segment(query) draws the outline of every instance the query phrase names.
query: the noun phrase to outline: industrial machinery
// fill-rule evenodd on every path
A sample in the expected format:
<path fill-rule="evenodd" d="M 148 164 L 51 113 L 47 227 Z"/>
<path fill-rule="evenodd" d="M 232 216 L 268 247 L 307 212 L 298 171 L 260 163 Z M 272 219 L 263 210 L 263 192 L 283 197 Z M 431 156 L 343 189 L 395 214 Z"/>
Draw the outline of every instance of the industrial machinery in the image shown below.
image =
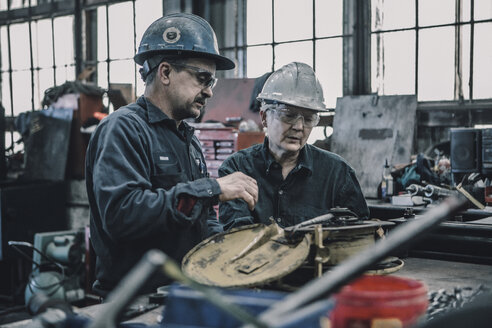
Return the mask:
<path fill-rule="evenodd" d="M 291 289 L 321 275 L 325 271 L 340 263 L 350 256 L 374 245 L 377 238 L 381 238 L 384 234 L 382 227 L 394 225 L 390 222 L 360 220 L 347 209 L 335 208 L 326 214 L 291 227 L 281 228 L 274 222 L 267 226 L 263 224 L 255 224 L 233 229 L 210 237 L 193 248 L 183 259 L 182 270 L 186 275 L 203 284 L 221 287 L 248 287 L 269 285 L 274 288 Z M 385 261 L 387 270 L 390 265 L 394 268 L 401 267 L 402 263 L 399 259 L 395 265 L 393 260 Z"/>
<path fill-rule="evenodd" d="M 35 294 L 44 294 L 47 298 L 61 300 L 70 303 L 82 300 L 85 296 L 85 291 L 80 287 L 83 280 L 84 258 L 84 254 L 83 233 L 76 230 L 36 233 L 34 237 L 34 245 L 27 242 L 19 241 L 9 241 L 8 244 L 15 249 L 27 259 L 32 261 L 32 270 L 25 288 L 25 305 L 29 308 L 29 304 Z M 32 259 L 23 252 L 19 246 L 30 248 L 33 252 Z"/>
<path fill-rule="evenodd" d="M 266 309 L 259 314 L 253 314 L 244 310 L 242 305 L 238 306 L 230 295 L 217 289 L 203 285 L 184 275 L 176 264 L 164 254 L 155 250 L 149 251 L 109 296 L 103 310 L 98 313 L 93 319 L 67 314 L 68 318 L 61 318 L 58 323 L 67 325 L 71 323 L 79 327 L 106 328 L 117 327 L 122 312 L 136 296 L 146 281 L 157 272 L 164 273 L 173 279 L 187 285 L 199 293 L 196 297 L 191 295 L 193 291 L 179 288 L 175 297 L 191 299 L 179 314 L 171 317 L 168 312 L 174 304 L 166 304 L 163 322 L 167 326 L 184 326 L 210 302 L 218 308 L 236 319 L 238 323 L 234 325 L 226 325 L 221 321 L 220 326 L 231 326 L 238 327 L 242 323 L 249 327 L 319 327 L 321 323 L 318 318 L 325 315 L 330 302 L 328 297 L 344 285 L 352 281 L 375 264 L 402 247 L 422 236 L 449 216 L 463 209 L 467 204 L 466 199 L 453 196 L 426 212 L 421 218 L 410 221 L 397 227 L 385 238 L 378 241 L 372 246 L 344 261 L 331 270 L 326 272 L 320 277 L 311 281 L 298 290 L 277 299 L 273 298 L 267 302 Z M 477 327 L 488 327 L 490 322 L 490 301 L 485 303 L 480 313 L 486 320 L 481 322 Z M 212 327 L 204 322 L 195 320 L 194 327 Z M 252 301 L 257 305 L 263 301 L 258 298 Z M 253 297 L 254 290 L 250 292 L 249 298 Z M 195 315 L 187 315 L 191 309 Z M 216 317 L 208 311 L 210 318 Z M 41 315 L 40 322 L 45 315 Z M 440 327 L 438 324 L 431 327 Z M 309 319 L 315 319 L 308 323 Z M 137 324 L 139 328 L 143 324 Z"/>

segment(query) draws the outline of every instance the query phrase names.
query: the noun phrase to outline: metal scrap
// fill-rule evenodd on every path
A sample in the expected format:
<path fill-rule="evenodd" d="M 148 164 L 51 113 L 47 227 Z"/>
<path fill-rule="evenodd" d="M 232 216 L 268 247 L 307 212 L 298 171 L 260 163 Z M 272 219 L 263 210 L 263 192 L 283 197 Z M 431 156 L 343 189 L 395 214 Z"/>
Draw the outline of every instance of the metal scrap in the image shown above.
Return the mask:
<path fill-rule="evenodd" d="M 490 288 L 480 284 L 475 290 L 471 287 L 456 287 L 451 291 L 447 291 L 444 289 L 440 289 L 437 291 L 428 292 L 429 304 L 426 314 L 426 320 L 429 321 L 441 316 L 453 310 L 461 308 L 466 304 L 474 300 L 476 297 L 484 292 L 489 292 Z"/>

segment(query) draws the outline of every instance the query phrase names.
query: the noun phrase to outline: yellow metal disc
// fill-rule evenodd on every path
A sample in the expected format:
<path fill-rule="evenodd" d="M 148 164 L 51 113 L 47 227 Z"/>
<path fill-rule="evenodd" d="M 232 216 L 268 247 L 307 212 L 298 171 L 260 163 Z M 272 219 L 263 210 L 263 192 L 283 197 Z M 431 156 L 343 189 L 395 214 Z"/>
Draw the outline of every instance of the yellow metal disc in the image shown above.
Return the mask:
<path fill-rule="evenodd" d="M 189 277 L 202 284 L 221 287 L 247 287 L 260 286 L 283 277 L 301 266 L 308 256 L 311 242 L 309 234 L 305 235 L 301 241 L 293 243 L 284 238 L 284 230 L 274 223 L 268 226 L 261 224 L 255 224 L 234 229 L 213 236 L 203 241 L 187 253 L 182 262 L 182 270 Z"/>

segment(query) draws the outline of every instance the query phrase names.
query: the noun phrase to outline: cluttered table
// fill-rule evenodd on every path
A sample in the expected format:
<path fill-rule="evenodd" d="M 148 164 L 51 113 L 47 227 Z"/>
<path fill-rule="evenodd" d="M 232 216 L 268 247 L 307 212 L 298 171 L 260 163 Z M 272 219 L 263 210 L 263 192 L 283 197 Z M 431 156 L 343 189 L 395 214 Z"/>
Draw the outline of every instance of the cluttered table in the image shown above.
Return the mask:
<path fill-rule="evenodd" d="M 488 265 L 418 258 L 409 257 L 403 259 L 404 265 L 400 270 L 392 274 L 397 276 L 410 278 L 422 281 L 427 285 L 429 292 L 445 291 L 452 294 L 457 288 L 470 291 L 475 291 L 481 288 L 485 288 L 492 289 L 492 266 Z M 159 323 L 162 317 L 162 313 L 164 306 L 148 307 L 148 297 L 142 296 L 135 301 L 132 307 L 150 308 L 152 309 L 133 318 L 127 322 L 139 323 L 147 325 L 155 325 Z M 74 311 L 88 318 L 93 318 L 104 313 L 107 304 L 99 304 L 83 308 L 75 308 Z M 5 328 L 26 327 L 32 320 L 25 320 L 23 321 L 0 326 Z"/>
<path fill-rule="evenodd" d="M 430 300 L 443 295 L 449 299 L 456 295 L 473 294 L 482 291 L 492 291 L 492 256 L 489 251 L 492 240 L 492 217 L 488 211 L 468 211 L 457 216 L 462 219 L 447 218 L 430 234 L 426 233 L 424 238 L 418 241 L 414 246 L 402 249 L 400 254 L 396 254 L 404 264 L 395 272 L 391 273 L 392 276 L 404 277 L 422 281 L 428 288 Z M 135 299 L 127 313 L 133 314 L 125 321 L 151 326 L 161 324 L 164 306 L 152 303 L 148 295 Z M 373 202 L 369 202 L 372 218 L 393 221 L 397 225 L 420 217 L 420 213 L 424 212 L 423 208 L 412 208 L 413 216 L 401 217 L 408 208 Z M 90 320 L 105 315 L 110 304 L 99 304 L 81 308 L 74 308 L 74 312 Z M 29 319 L 0 326 L 1 327 L 25 327 L 32 321 Z M 390 230 L 388 239 L 398 240 L 405 239 L 406 234 L 399 234 L 395 232 L 395 236 Z M 354 257 L 357 263 L 365 260 Z M 423 214 L 427 219 L 431 219 L 431 215 Z M 338 264 L 332 270 L 337 271 Z"/>

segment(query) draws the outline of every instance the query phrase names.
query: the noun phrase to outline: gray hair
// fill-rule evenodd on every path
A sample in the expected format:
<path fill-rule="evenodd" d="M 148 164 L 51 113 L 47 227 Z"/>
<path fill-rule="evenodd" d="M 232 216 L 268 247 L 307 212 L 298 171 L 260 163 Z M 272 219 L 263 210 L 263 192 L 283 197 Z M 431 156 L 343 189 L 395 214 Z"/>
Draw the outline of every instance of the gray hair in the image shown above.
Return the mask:
<path fill-rule="evenodd" d="M 187 58 L 180 57 L 169 55 L 167 56 L 160 55 L 149 58 L 145 61 L 144 65 L 148 65 L 146 69 L 142 68 L 140 73 L 146 85 L 151 85 L 155 79 L 157 68 L 160 64 L 165 61 L 170 63 L 172 66 L 172 63 L 183 64 L 187 63 Z M 175 68 L 178 72 L 182 69 L 176 66 Z M 148 71 L 145 76 L 145 70 Z"/>

